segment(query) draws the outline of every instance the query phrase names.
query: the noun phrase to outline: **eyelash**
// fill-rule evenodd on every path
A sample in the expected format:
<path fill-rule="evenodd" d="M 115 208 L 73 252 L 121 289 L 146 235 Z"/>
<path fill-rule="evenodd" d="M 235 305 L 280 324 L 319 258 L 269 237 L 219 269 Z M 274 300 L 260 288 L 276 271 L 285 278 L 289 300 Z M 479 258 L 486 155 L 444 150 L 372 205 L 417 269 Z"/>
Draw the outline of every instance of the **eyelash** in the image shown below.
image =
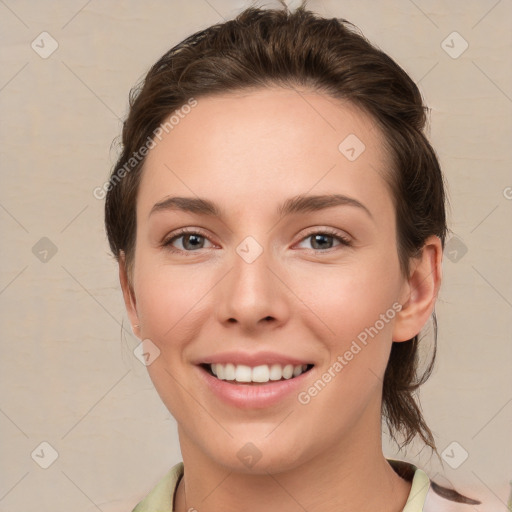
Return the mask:
<path fill-rule="evenodd" d="M 178 249 L 172 246 L 172 243 L 186 234 L 198 235 L 208 240 L 208 237 L 199 230 L 196 229 L 184 228 L 173 234 L 173 236 L 163 241 L 161 245 L 163 247 L 174 253 L 179 253 L 192 254 L 198 251 L 189 251 Z M 351 240 L 339 234 L 336 230 L 329 228 L 325 228 L 320 230 L 312 231 L 306 234 L 300 241 L 301 242 L 315 235 L 328 235 L 339 241 L 342 246 L 348 247 L 352 246 Z M 325 250 L 317 249 L 309 249 L 317 254 L 320 253 L 325 253 L 336 248 L 336 246 Z"/>

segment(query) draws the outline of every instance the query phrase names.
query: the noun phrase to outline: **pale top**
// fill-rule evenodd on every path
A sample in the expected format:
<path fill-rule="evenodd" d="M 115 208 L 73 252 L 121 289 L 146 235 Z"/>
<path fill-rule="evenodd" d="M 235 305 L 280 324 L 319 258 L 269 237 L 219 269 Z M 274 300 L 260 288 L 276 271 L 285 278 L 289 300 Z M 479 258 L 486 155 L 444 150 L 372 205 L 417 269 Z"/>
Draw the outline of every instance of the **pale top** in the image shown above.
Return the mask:
<path fill-rule="evenodd" d="M 402 512 L 447 512 L 459 510 L 460 504 L 453 503 L 435 494 L 430 487 L 430 480 L 426 473 L 412 464 L 402 461 L 387 459 L 390 464 L 399 475 L 412 483 L 408 499 Z M 175 491 L 184 473 L 184 463 L 180 462 L 171 468 L 142 501 L 131 512 L 174 512 L 173 504 Z"/>

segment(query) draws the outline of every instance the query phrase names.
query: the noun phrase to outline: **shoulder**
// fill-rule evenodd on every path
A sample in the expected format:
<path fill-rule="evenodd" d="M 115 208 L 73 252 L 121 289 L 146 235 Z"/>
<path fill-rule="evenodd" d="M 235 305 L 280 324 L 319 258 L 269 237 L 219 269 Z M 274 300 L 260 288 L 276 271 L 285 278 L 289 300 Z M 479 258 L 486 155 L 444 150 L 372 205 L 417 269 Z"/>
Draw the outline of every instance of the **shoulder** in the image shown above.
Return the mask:
<path fill-rule="evenodd" d="M 411 483 L 411 487 L 408 499 L 405 507 L 402 512 L 471 512 L 475 509 L 471 506 L 480 503 L 466 497 L 466 503 L 450 499 L 452 494 L 463 499 L 457 492 L 445 489 L 432 481 L 424 471 L 410 463 L 398 460 L 387 459 L 390 464 L 398 475 Z"/>
<path fill-rule="evenodd" d="M 407 502 L 403 512 L 468 512 L 472 510 L 471 504 L 462 503 L 450 500 L 438 487 L 435 483 L 431 481 L 425 472 L 412 464 L 400 460 L 387 459 L 395 471 L 403 478 L 411 482 L 411 488 Z M 177 485 L 184 473 L 184 463 L 180 462 L 171 468 L 161 479 L 157 484 L 131 512 L 159 512 L 164 511 L 173 512 L 173 501 Z"/>
<path fill-rule="evenodd" d="M 176 488 L 178 483 L 184 472 L 184 466 L 183 462 L 179 462 L 166 473 L 157 484 L 133 510 L 132 512 L 160 512 L 164 511 L 169 512 L 173 512 L 173 501 Z"/>
<path fill-rule="evenodd" d="M 472 512 L 476 509 L 471 504 L 456 502 L 435 492 L 431 486 L 426 497 L 423 512 Z"/>

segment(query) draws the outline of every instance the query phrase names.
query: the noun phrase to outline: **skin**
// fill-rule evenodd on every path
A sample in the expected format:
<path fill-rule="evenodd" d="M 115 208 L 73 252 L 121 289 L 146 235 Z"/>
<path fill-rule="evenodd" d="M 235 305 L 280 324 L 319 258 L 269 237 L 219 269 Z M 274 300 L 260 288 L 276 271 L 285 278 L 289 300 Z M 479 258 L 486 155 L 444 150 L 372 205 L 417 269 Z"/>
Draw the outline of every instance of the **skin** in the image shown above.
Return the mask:
<path fill-rule="evenodd" d="M 120 279 L 127 310 L 137 337 L 152 340 L 161 353 L 147 369 L 158 393 L 177 422 L 185 473 L 176 493 L 175 510 L 182 512 L 193 507 L 200 512 L 263 511 L 402 511 L 411 485 L 397 475 L 382 455 L 381 410 L 382 381 L 392 343 L 406 341 L 418 333 L 432 314 L 441 279 L 441 241 L 434 236 L 427 240 L 421 256 L 411 261 L 410 276 L 401 275 L 397 251 L 394 204 L 385 177 L 389 160 L 383 149 L 383 136 L 372 119 L 352 105 L 316 92 L 275 87 L 199 98 L 197 106 L 148 153 L 137 201 L 137 237 L 133 274 L 128 277 L 123 256 L 120 260 Z M 201 381 L 192 362 L 205 355 L 238 349 L 248 351 L 273 350 L 313 362 L 305 390 L 345 353 L 359 333 L 376 322 L 396 302 L 403 307 L 308 405 L 299 404 L 294 393 L 273 407 L 241 410 L 218 400 Z M 345 194 L 364 204 L 369 211 L 347 205 L 280 218 L 276 213 L 277 205 L 297 194 Z M 220 205 L 225 215 L 222 219 L 178 211 L 162 211 L 149 215 L 154 204 L 171 195 L 206 198 Z M 337 148 L 349 134 L 356 134 L 367 148 L 355 161 L 349 161 Z M 263 253 L 249 265 L 235 250 L 246 236 L 252 236 L 261 246 Z M 198 228 L 203 238 L 191 242 L 187 236 L 174 240 L 175 254 L 161 244 L 181 227 Z M 255 444 L 262 458 L 250 469 L 236 455 L 247 442 Z M 311 233 L 321 233 L 328 227 L 352 241 L 349 247 L 330 237 L 316 245 Z"/>

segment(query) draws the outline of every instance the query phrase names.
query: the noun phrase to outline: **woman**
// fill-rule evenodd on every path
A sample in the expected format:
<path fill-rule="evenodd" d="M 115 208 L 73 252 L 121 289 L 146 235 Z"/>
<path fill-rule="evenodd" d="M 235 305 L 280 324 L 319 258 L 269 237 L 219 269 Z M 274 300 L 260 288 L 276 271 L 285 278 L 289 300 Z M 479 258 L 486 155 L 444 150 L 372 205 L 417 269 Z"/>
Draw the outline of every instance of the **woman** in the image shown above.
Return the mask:
<path fill-rule="evenodd" d="M 117 259 L 124 300 L 135 335 L 143 341 L 142 352 L 156 390 L 176 420 L 183 462 L 171 469 L 134 511 L 362 511 L 371 510 L 416 512 L 445 510 L 449 503 L 479 503 L 432 483 L 422 470 L 404 462 L 384 459 L 380 420 L 385 419 L 393 436 L 407 445 L 416 435 L 435 451 L 435 441 L 412 394 L 429 376 L 433 362 L 422 376 L 417 371 L 418 334 L 432 316 L 441 280 L 441 265 L 446 229 L 443 179 L 436 156 L 424 134 L 425 108 L 416 85 L 392 59 L 369 43 L 345 20 L 323 19 L 301 7 L 293 13 L 284 10 L 247 9 L 234 20 L 198 32 L 167 52 L 151 69 L 131 98 L 130 112 L 123 128 L 123 151 L 111 175 L 106 201 L 106 227 L 112 251 Z"/>

